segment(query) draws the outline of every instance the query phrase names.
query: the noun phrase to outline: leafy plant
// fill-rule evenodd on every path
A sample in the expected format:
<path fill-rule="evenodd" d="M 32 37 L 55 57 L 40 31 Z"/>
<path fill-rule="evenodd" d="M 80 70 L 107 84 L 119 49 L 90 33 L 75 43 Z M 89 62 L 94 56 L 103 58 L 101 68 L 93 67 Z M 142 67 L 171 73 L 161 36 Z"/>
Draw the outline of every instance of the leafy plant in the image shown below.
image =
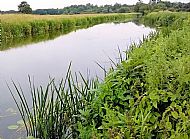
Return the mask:
<path fill-rule="evenodd" d="M 87 133 L 87 138 L 91 138 L 95 137 L 102 138 L 161 138 L 190 138 L 190 115 L 189 111 L 190 97 L 189 87 L 190 73 L 190 56 L 189 58 L 190 48 L 189 46 L 190 42 L 190 29 L 188 16 L 179 24 L 181 24 L 180 28 L 176 27 L 176 23 L 181 18 L 179 13 L 169 13 L 167 12 L 162 14 L 158 13 L 154 13 L 145 17 L 145 20 L 149 20 L 149 17 L 153 19 L 153 24 L 157 24 L 161 21 L 161 27 L 160 32 L 150 39 L 148 39 L 139 45 L 133 45 L 130 51 L 126 52 L 128 59 L 122 62 L 106 76 L 105 80 L 98 88 L 96 92 L 96 98 L 92 101 L 91 105 L 87 106 L 85 110 L 80 113 L 83 118 L 83 121 L 78 123 L 79 130 L 81 138 L 85 138 L 85 133 Z M 166 32 L 166 26 L 169 32 Z"/>

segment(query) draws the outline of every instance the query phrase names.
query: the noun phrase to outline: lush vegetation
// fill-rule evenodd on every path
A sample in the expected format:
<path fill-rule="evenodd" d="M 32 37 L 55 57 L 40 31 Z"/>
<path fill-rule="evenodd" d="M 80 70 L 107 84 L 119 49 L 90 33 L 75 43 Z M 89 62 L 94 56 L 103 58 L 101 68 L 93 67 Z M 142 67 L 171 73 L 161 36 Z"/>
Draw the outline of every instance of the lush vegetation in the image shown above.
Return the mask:
<path fill-rule="evenodd" d="M 2 39 L 6 41 L 7 40 L 14 38 L 18 38 L 39 35 L 39 34 L 43 34 L 51 32 L 58 30 L 73 30 L 73 28 L 78 27 L 87 26 L 91 26 L 97 24 L 106 22 L 110 22 L 122 20 L 130 20 L 136 17 L 139 14 L 132 13 L 134 14 L 105 14 L 77 15 L 69 16 L 65 15 L 65 16 L 62 15 L 56 16 L 31 15 L 18 14 L 0 15 L 0 19 L 2 22 Z"/>
<path fill-rule="evenodd" d="M 153 13 L 145 17 L 145 21 L 149 20 L 150 23 L 158 23 L 163 29 L 156 35 L 146 40 L 140 45 L 133 45 L 131 51 L 127 52 L 128 59 L 117 66 L 117 70 L 112 70 L 107 76 L 103 84 L 100 85 L 97 91 L 97 98 L 93 100 L 91 104 L 85 108 L 87 109 L 81 112 L 84 121 L 78 124 L 81 138 L 90 138 L 94 137 L 101 138 L 101 137 L 108 138 L 174 138 L 190 138 L 190 118 L 189 120 L 190 112 L 189 105 L 190 101 L 189 82 L 190 78 L 189 57 L 190 49 L 189 45 L 190 29 L 189 22 L 190 24 L 190 18 L 180 17 L 181 13 L 166 13 Z M 189 13 L 183 13 L 188 17 Z M 173 21 L 169 24 L 165 22 Z"/>
<path fill-rule="evenodd" d="M 84 139 L 97 138 L 165 138 L 177 139 L 179 138 L 188 139 L 190 136 L 190 62 L 190 38 L 190 13 L 185 13 L 160 12 L 149 14 L 143 18 L 146 23 L 161 27 L 160 31 L 151 35 L 138 45 L 134 44 L 126 54 L 126 59 L 121 58 L 121 63 L 113 63 L 117 68 L 111 68 L 102 84 L 96 80 L 85 79 L 82 75 L 78 76 L 72 76 L 69 68 L 66 79 L 57 85 L 53 79 L 46 89 L 41 88 L 36 88 L 30 80 L 31 89 L 32 103 L 33 109 L 29 109 L 29 105 L 24 96 L 21 88 L 14 85 L 21 101 L 15 100 L 25 123 L 28 134 L 41 138 L 80 138 Z"/>

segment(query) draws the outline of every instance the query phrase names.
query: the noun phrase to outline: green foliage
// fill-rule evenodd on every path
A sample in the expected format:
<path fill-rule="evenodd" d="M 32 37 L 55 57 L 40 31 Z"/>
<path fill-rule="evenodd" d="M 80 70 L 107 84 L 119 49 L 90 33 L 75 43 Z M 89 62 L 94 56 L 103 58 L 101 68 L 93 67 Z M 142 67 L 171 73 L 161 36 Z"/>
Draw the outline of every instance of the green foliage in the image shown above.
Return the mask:
<path fill-rule="evenodd" d="M 190 46 L 189 48 L 190 40 L 190 31 L 189 20 L 187 17 L 179 24 L 183 25 L 179 28 L 174 28 L 174 27 L 182 14 L 177 14 L 175 17 L 173 13 L 164 13 L 165 16 L 159 13 L 157 17 L 152 16 L 154 13 L 145 17 L 145 20 L 148 20 L 148 17 L 154 17 L 154 23 L 161 22 L 162 26 L 169 26 L 170 32 L 166 35 L 164 30 L 160 30 L 160 32 L 150 39 L 148 38 L 141 44 L 132 46 L 131 50 L 127 52 L 128 58 L 127 60 L 120 63 L 115 70 L 111 70 L 105 79 L 105 80 L 99 87 L 96 92 L 96 97 L 88 107 L 87 105 L 85 111 L 81 111 L 82 122 L 78 124 L 80 134 L 81 138 L 91 138 L 95 137 L 100 138 L 160 138 L 160 139 L 165 138 L 175 139 L 182 138 L 190 138 L 190 83 Z"/>
<path fill-rule="evenodd" d="M 146 4 L 141 1 L 140 1 L 135 4 L 136 5 L 119 4 L 117 3 L 113 5 L 109 5 L 99 6 L 91 4 L 90 3 L 85 5 L 72 5 L 68 7 L 64 7 L 63 9 L 38 9 L 33 11 L 33 14 L 39 14 L 44 15 L 48 14 L 52 15 L 65 14 L 73 14 L 92 13 L 126 13 L 139 12 L 145 14 L 152 12 L 165 11 L 163 10 L 176 11 L 186 11 L 186 12 L 190 11 L 190 3 L 172 2 L 165 1 L 161 1 L 157 3 L 153 2 L 153 3 Z"/>

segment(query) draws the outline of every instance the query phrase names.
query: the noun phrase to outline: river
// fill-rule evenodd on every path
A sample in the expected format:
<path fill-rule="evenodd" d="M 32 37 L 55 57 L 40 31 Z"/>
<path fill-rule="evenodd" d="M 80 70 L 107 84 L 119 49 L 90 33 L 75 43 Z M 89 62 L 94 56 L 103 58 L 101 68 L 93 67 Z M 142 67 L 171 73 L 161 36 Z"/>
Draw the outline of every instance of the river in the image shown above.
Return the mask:
<path fill-rule="evenodd" d="M 109 68 L 111 63 L 109 58 L 113 59 L 114 61 L 118 61 L 119 55 L 118 51 L 118 47 L 124 53 L 129 48 L 132 43 L 139 43 L 139 41 L 143 39 L 143 36 L 146 36 L 155 31 L 154 29 L 133 23 L 132 21 L 127 23 L 121 23 L 117 24 L 113 23 L 107 23 L 98 25 L 85 29 L 80 29 L 58 37 L 52 40 L 48 40 L 36 43 L 29 44 L 19 47 L 8 49 L 0 52 L 0 120 L 0 139 L 15 139 L 20 137 L 22 133 L 22 128 L 19 128 L 19 130 L 9 130 L 8 127 L 10 125 L 15 125 L 20 118 L 19 114 L 17 110 L 14 102 L 7 87 L 6 82 L 11 86 L 11 80 L 21 83 L 19 84 L 23 87 L 25 94 L 29 90 L 28 75 L 34 78 L 36 85 L 45 85 L 49 81 L 49 77 L 54 77 L 58 80 L 64 77 L 70 62 L 72 62 L 72 72 L 80 72 L 85 75 L 88 71 L 92 77 L 96 75 L 103 80 L 104 74 L 102 69 L 98 66 L 96 62 L 97 62 L 101 65 L 107 69 Z"/>

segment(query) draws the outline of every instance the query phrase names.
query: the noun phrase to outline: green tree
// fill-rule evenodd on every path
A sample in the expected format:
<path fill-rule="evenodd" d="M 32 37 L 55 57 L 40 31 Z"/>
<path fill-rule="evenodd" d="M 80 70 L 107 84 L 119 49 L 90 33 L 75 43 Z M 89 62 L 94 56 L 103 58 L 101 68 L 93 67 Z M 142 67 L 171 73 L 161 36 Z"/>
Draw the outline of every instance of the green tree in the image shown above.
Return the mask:
<path fill-rule="evenodd" d="M 26 14 L 31 14 L 32 13 L 32 9 L 29 4 L 25 1 L 22 1 L 21 4 L 18 5 L 18 8 L 19 12 Z"/>

